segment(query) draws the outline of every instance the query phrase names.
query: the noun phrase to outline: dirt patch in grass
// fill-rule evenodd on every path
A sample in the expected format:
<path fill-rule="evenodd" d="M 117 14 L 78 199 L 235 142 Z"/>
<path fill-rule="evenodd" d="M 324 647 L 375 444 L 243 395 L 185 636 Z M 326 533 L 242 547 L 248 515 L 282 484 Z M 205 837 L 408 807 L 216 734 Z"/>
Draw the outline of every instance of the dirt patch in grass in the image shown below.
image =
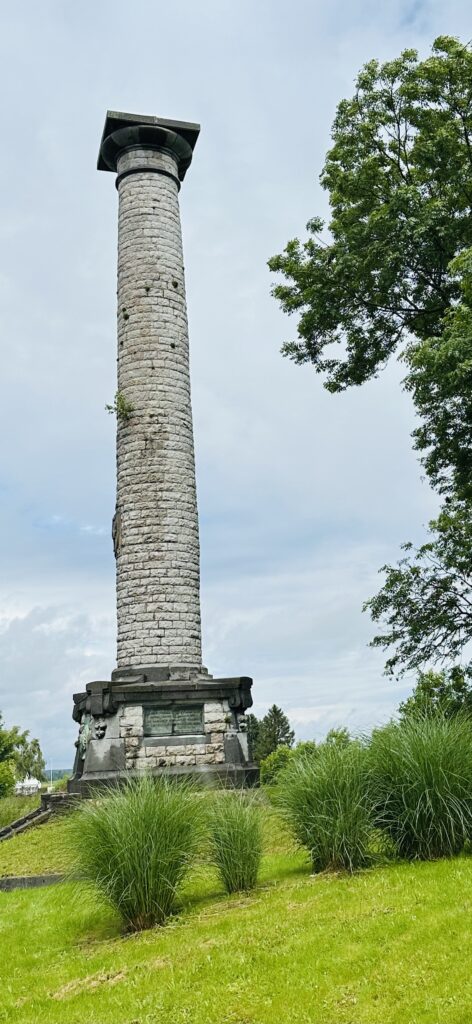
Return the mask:
<path fill-rule="evenodd" d="M 51 994 L 51 998 L 58 1000 L 65 999 L 87 991 L 91 991 L 116 984 L 122 981 L 132 973 L 135 974 L 140 971 L 144 970 L 147 972 L 162 969 L 171 965 L 171 961 L 168 958 L 158 957 L 139 965 L 114 971 L 101 971 L 95 974 L 71 980 L 57 991 Z"/>

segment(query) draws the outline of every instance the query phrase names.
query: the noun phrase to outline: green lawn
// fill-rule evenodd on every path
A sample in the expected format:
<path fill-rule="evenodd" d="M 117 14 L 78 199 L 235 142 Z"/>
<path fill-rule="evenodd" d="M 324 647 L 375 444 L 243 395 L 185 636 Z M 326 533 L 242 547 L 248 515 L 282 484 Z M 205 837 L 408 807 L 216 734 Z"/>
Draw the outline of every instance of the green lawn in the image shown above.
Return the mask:
<path fill-rule="evenodd" d="M 77 885 L 69 884 L 38 890 L 0 894 L 0 1021 L 45 1024 L 242 1024 L 434 1024 L 471 1024 L 472 982 L 469 962 L 472 949 L 472 858 L 413 865 L 391 864 L 350 877 L 310 875 L 306 857 L 292 848 L 269 815 L 266 828 L 267 848 L 260 887 L 250 896 L 225 898 L 211 870 L 197 870 L 186 886 L 180 915 L 165 928 L 123 937 L 117 919 Z M 64 824 L 59 821 L 0 845 L 0 874 L 11 861 L 5 856 L 15 843 L 18 869 L 40 870 L 64 867 L 64 854 L 56 857 Z"/>
<path fill-rule="evenodd" d="M 0 798 L 0 828 L 10 824 L 15 820 L 23 816 L 33 810 L 39 807 L 40 803 L 40 798 L 38 794 L 27 796 L 12 796 Z"/>
<path fill-rule="evenodd" d="M 59 818 L 53 818 L 44 824 L 30 829 L 23 833 L 0 843 L 0 876 L 13 875 L 25 875 L 61 872 L 67 870 L 68 862 L 68 855 L 63 843 L 64 822 Z"/>

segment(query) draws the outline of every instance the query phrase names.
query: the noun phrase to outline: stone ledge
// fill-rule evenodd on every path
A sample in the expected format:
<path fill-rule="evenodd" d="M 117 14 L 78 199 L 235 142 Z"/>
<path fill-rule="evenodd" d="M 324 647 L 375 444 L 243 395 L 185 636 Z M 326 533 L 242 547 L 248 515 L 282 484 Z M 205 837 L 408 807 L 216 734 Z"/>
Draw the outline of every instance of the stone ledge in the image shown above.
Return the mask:
<path fill-rule="evenodd" d="M 0 891 L 8 892 L 17 889 L 31 889 L 60 883 L 66 880 L 66 874 L 49 874 L 30 876 L 8 876 L 0 877 Z"/>
<path fill-rule="evenodd" d="M 144 734 L 141 738 L 143 747 L 154 747 L 158 748 L 162 747 L 185 746 L 204 746 L 211 742 L 209 734 L 179 735 L 164 736 L 148 735 Z"/>
<path fill-rule="evenodd" d="M 165 768 L 151 769 L 148 773 L 153 776 L 167 775 L 172 777 L 185 778 L 205 788 L 248 788 L 258 786 L 259 782 L 259 768 L 254 764 L 241 765 L 222 763 L 214 765 L 196 765 L 190 766 L 176 765 Z M 142 772 L 128 769 L 120 773 L 88 773 L 80 778 L 69 782 L 69 792 L 85 797 L 91 797 L 97 795 L 97 790 L 125 784 L 129 779 L 142 777 Z"/>
<path fill-rule="evenodd" d="M 20 818 L 15 820 L 8 825 L 0 829 L 0 842 L 20 834 L 29 829 L 45 823 L 49 820 L 51 812 L 40 807 Z"/>
<path fill-rule="evenodd" d="M 127 704 L 144 706 L 159 701 L 178 704 L 183 703 L 228 701 L 230 709 L 243 713 L 253 704 L 251 694 L 252 678 L 244 676 L 213 679 L 214 678 L 197 676 L 191 680 L 181 680 L 172 679 L 147 681 L 140 677 L 138 682 L 114 681 L 112 672 L 112 681 L 95 681 L 87 684 L 86 691 L 74 694 L 74 720 L 80 721 L 81 714 L 86 711 L 96 715 L 109 714 L 117 710 L 118 706 Z"/>

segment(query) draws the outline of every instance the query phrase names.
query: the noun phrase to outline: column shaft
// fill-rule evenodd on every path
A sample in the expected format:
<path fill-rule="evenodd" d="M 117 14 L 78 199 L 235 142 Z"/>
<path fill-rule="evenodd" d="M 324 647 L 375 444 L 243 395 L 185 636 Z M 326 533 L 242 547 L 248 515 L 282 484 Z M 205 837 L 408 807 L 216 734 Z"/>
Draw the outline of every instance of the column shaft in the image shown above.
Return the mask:
<path fill-rule="evenodd" d="M 158 150 L 135 147 L 122 153 L 117 161 L 119 201 L 118 280 L 118 394 L 134 407 L 129 418 L 117 417 L 117 514 L 115 527 L 117 567 L 118 667 L 157 665 L 201 666 L 201 638 L 199 584 L 199 545 L 189 367 L 188 332 L 176 162 L 172 155 Z"/>

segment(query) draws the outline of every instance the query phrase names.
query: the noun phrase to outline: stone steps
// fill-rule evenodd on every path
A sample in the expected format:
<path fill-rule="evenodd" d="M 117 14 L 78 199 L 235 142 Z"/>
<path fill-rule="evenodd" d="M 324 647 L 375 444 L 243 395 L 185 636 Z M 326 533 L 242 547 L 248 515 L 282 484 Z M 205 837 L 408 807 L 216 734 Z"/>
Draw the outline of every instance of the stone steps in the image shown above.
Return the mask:
<path fill-rule="evenodd" d="M 0 829 L 0 842 L 10 838 L 23 832 L 32 827 L 40 825 L 48 821 L 51 816 L 51 810 L 45 810 L 42 806 L 17 819 L 9 825 L 5 826 Z"/>
<path fill-rule="evenodd" d="M 46 823 L 52 816 L 70 811 L 78 802 L 78 796 L 67 793 L 47 793 L 41 795 L 41 803 L 39 807 L 4 827 L 0 829 L 0 842 L 22 833 L 31 827 L 35 827 Z"/>

